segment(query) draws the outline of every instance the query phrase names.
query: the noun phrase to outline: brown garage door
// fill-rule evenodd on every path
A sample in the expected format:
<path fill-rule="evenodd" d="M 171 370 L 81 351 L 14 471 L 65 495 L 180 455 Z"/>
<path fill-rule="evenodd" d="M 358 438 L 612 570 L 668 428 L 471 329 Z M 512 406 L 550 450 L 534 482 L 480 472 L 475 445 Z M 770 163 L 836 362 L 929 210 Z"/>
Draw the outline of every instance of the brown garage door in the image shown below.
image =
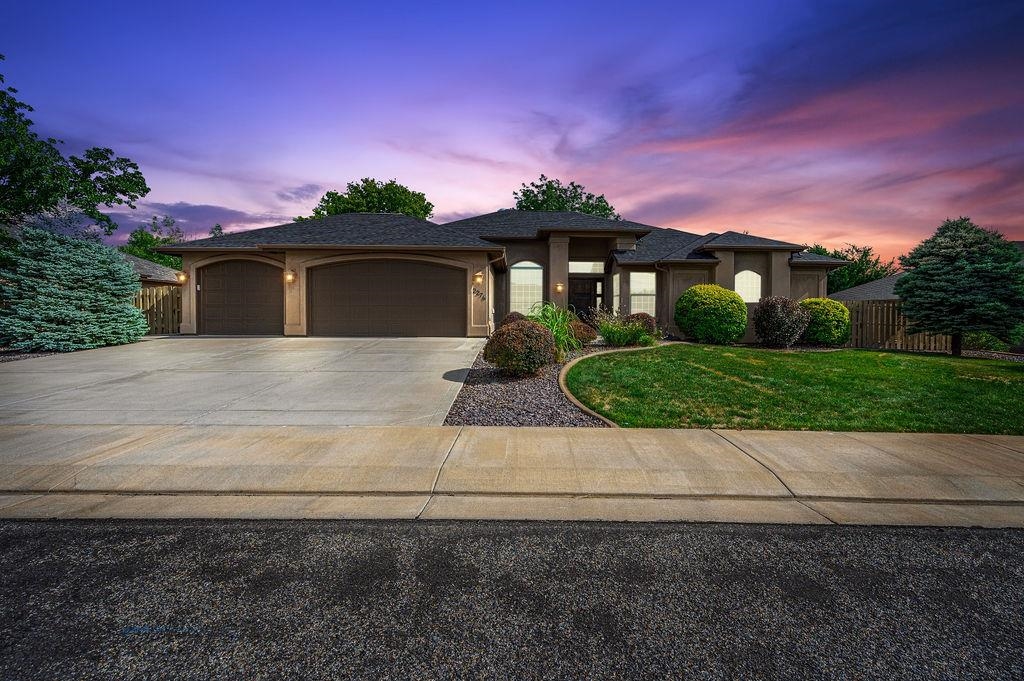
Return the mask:
<path fill-rule="evenodd" d="M 466 336 L 466 283 L 464 270 L 426 263 L 407 261 L 363 261 L 322 266 L 308 271 L 308 326 L 310 335 L 331 336 Z"/>
<path fill-rule="evenodd" d="M 284 314 L 282 269 L 272 265 L 248 260 L 231 260 L 204 266 L 198 272 L 197 306 L 199 321 L 198 332 L 202 334 L 259 335 L 278 335 L 283 333 Z"/>

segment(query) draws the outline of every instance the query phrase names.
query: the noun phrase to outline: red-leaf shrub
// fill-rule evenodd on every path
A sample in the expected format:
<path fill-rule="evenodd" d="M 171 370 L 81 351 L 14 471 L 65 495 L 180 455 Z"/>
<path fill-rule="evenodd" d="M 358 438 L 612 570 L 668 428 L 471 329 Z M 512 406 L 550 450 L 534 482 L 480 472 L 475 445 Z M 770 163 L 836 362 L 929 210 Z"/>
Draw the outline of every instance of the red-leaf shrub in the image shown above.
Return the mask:
<path fill-rule="evenodd" d="M 774 296 L 764 298 L 755 306 L 752 316 L 756 336 L 763 346 L 776 348 L 787 348 L 797 341 L 808 325 L 810 314 L 795 301 L 785 297 Z"/>
<path fill-rule="evenodd" d="M 495 330 L 484 347 L 483 355 L 485 360 L 497 366 L 505 372 L 513 376 L 524 376 L 536 374 L 545 366 L 555 361 L 556 350 L 554 337 L 550 330 L 535 322 L 528 320 L 521 320 L 503 324 Z"/>

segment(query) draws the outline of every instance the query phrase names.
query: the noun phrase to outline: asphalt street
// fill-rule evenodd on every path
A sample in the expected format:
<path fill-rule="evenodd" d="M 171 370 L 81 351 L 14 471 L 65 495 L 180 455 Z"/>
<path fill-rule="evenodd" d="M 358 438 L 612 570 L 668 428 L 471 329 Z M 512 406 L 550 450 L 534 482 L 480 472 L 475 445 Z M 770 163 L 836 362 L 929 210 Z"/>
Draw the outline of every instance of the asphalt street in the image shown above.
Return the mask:
<path fill-rule="evenodd" d="M 1024 531 L 778 526 L 442 522 L 0 522 L 0 679 L 172 678 L 679 678 L 1024 678 Z"/>

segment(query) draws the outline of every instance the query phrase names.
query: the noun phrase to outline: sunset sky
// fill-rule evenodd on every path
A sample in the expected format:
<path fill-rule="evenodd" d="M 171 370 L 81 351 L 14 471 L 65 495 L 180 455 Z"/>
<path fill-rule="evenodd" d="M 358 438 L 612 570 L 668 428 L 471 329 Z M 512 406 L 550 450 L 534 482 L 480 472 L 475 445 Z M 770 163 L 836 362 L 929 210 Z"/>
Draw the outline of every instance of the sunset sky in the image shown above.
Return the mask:
<path fill-rule="evenodd" d="M 99 2 L 9 2 L 0 13 L 0 70 L 30 105 L 39 131 L 65 139 L 68 151 L 106 145 L 138 162 L 153 190 L 133 215 L 117 215 L 122 235 L 153 214 L 171 214 L 189 232 L 204 233 L 217 221 L 230 231 L 276 224 L 309 212 L 324 191 L 363 177 L 392 178 L 427 194 L 439 222 L 511 206 L 513 189 L 541 174 L 577 181 L 605 195 L 626 218 L 696 232 L 741 230 L 802 243 L 871 244 L 888 257 L 904 252 L 948 217 L 964 216 L 1024 240 L 1024 2 L 643 2 L 521 3 Z"/>

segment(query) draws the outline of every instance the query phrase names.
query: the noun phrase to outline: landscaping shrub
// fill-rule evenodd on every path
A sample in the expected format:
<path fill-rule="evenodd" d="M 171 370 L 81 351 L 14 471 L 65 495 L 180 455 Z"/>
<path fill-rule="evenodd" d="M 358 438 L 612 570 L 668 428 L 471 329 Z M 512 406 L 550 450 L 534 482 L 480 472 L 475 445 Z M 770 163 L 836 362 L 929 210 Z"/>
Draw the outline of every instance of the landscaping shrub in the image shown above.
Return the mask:
<path fill-rule="evenodd" d="M 521 313 L 514 311 L 509 313 L 497 324 L 496 328 L 500 327 L 506 324 L 527 319 L 527 317 Z"/>
<path fill-rule="evenodd" d="M 582 343 L 577 340 L 571 329 L 571 323 L 577 319 L 574 313 L 567 309 L 550 302 L 545 302 L 534 306 L 528 319 L 542 325 L 552 333 L 555 344 L 557 361 L 563 361 L 567 353 L 578 350 L 582 347 Z"/>
<path fill-rule="evenodd" d="M 625 317 L 625 322 L 628 324 L 636 324 L 641 326 L 645 329 L 647 333 L 653 337 L 657 337 L 657 326 L 655 318 L 649 314 L 640 312 L 629 315 Z"/>
<path fill-rule="evenodd" d="M 118 252 L 97 242 L 83 240 L 26 227 L 16 239 L 4 239 L 0 252 L 0 343 L 20 351 L 53 351 L 62 352 L 135 342 L 149 330 L 144 314 L 132 304 L 133 295 L 141 288 L 133 269 Z"/>
<path fill-rule="evenodd" d="M 1011 351 L 1020 346 L 1024 340 L 1024 323 L 1018 325 L 1010 332 L 1009 337 L 1005 340 L 999 338 L 993 334 L 985 331 L 969 332 L 965 334 L 963 348 L 969 350 L 974 350 L 1004 352 Z"/>
<path fill-rule="evenodd" d="M 801 338 L 802 342 L 813 345 L 836 346 L 844 345 L 850 339 L 850 314 L 848 308 L 840 302 L 825 298 L 807 298 L 798 304 L 810 314 L 808 324 Z"/>
<path fill-rule="evenodd" d="M 572 334 L 581 345 L 585 345 L 594 341 L 597 337 L 597 332 L 593 327 L 586 323 L 577 319 L 570 322 L 570 330 Z"/>
<path fill-rule="evenodd" d="M 693 286 L 683 293 L 677 301 L 675 308 L 675 320 L 677 325 L 686 336 L 703 343 L 724 344 L 734 343 L 742 338 L 745 332 L 747 323 L 747 308 L 739 294 L 717 285 L 703 284 Z"/>
<path fill-rule="evenodd" d="M 599 331 L 606 344 L 617 347 L 636 346 L 648 346 L 653 345 L 657 342 L 657 338 L 649 333 L 643 325 L 636 323 L 625 323 L 624 317 L 617 321 L 603 321 L 600 325 Z"/>
<path fill-rule="evenodd" d="M 799 339 L 808 325 L 810 313 L 793 300 L 785 297 L 777 297 L 773 296 L 762 299 L 754 308 L 752 318 L 756 336 L 763 346 L 777 348 L 788 348 Z"/>
<path fill-rule="evenodd" d="M 550 330 L 540 324 L 530 320 L 522 320 L 503 324 L 495 330 L 484 347 L 483 355 L 485 360 L 497 366 L 505 372 L 513 376 L 524 376 L 536 374 L 545 366 L 555 361 L 555 340 Z"/>

